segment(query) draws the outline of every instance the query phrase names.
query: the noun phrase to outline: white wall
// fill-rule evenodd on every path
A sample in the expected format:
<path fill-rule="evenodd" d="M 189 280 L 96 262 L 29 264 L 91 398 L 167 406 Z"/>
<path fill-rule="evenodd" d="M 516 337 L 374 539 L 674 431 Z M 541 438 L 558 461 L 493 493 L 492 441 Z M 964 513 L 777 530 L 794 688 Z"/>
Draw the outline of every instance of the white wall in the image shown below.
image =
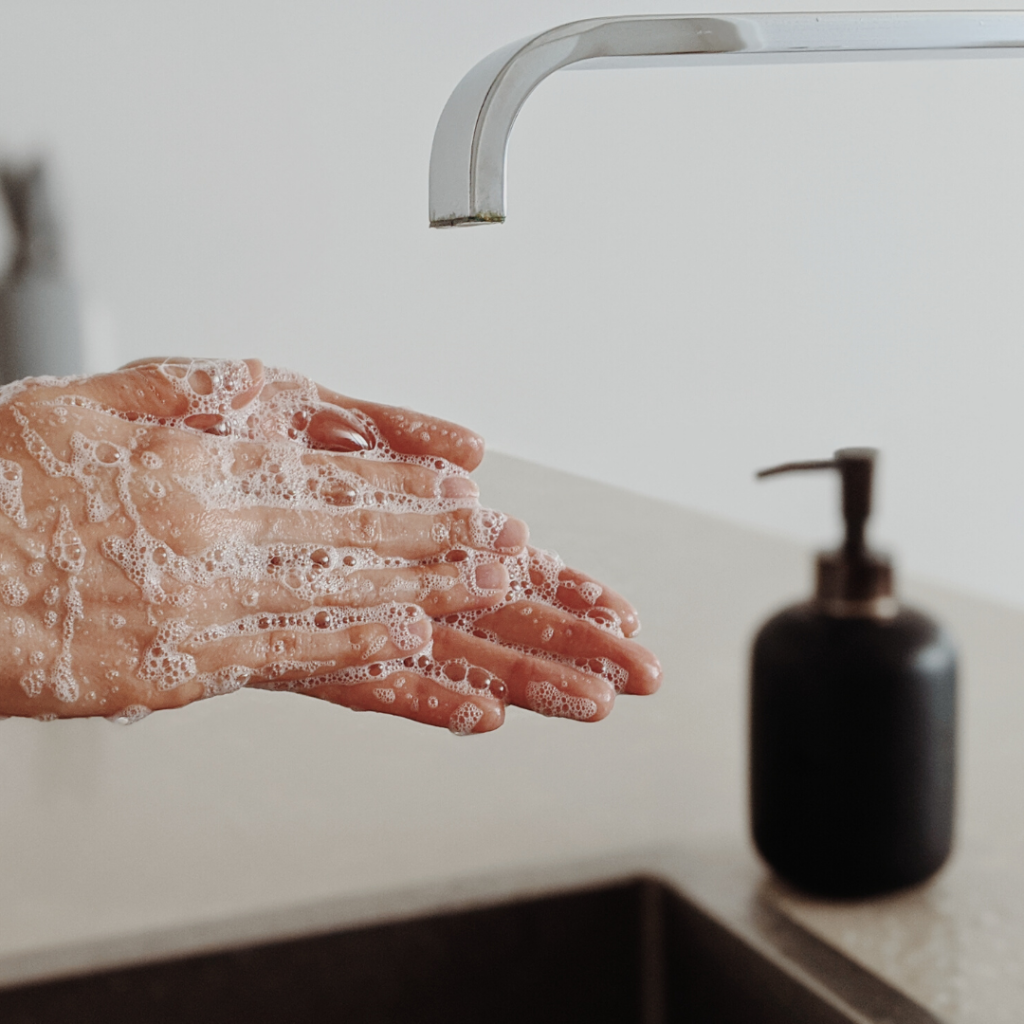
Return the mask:
<path fill-rule="evenodd" d="M 0 146 L 8 157 L 46 150 L 60 174 L 78 280 L 114 331 L 103 362 L 156 353 L 254 354 L 307 372 L 344 391 L 431 410 L 479 428 L 496 448 L 812 541 L 835 536 L 833 485 L 816 478 L 753 484 L 752 469 L 789 458 L 822 457 L 841 444 L 874 444 L 885 451 L 878 535 L 910 570 L 1024 605 L 1024 505 L 1021 310 L 1024 275 L 1024 61 L 961 61 L 556 74 L 529 101 L 513 134 L 509 160 L 510 221 L 503 227 L 436 233 L 426 228 L 426 168 L 434 123 L 452 87 L 477 59 L 512 39 L 573 18 L 614 13 L 735 9 L 725 0 L 694 7 L 637 0 L 376 0 L 372 3 L 301 0 L 6 0 L 0 11 Z"/>

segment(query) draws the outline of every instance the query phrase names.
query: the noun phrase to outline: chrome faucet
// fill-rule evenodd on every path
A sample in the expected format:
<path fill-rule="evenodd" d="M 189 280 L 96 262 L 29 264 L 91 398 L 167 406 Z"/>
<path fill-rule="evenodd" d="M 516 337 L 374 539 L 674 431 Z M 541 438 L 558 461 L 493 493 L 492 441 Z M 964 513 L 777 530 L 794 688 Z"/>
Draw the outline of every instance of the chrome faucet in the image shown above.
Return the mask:
<path fill-rule="evenodd" d="M 462 79 L 445 106 L 435 132 L 430 163 L 430 223 L 433 228 L 504 222 L 505 218 L 505 157 L 510 130 L 526 99 L 544 78 L 565 66 L 587 68 L 882 59 L 923 57 L 1024 55 L 1024 11 L 999 12 L 829 13 L 686 15 L 662 15 L 601 18 L 573 22 L 512 43 L 482 60 Z"/>

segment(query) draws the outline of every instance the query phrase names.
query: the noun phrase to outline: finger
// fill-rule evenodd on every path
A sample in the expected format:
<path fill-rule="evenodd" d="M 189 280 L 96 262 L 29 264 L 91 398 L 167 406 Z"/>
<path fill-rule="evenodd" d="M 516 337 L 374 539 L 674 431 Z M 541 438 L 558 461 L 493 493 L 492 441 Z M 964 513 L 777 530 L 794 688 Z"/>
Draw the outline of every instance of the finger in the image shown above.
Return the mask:
<path fill-rule="evenodd" d="M 371 418 L 385 440 L 396 452 L 415 456 L 436 457 L 452 463 L 470 472 L 480 464 L 484 453 L 484 441 L 478 434 L 454 423 L 401 408 L 353 399 L 319 386 L 321 400 L 340 408 L 358 410 Z"/>
<path fill-rule="evenodd" d="M 410 463 L 380 462 L 371 458 L 346 456 L 340 454 L 329 456 L 312 453 L 304 457 L 304 463 L 311 465 L 328 465 L 356 475 L 364 481 L 367 489 L 379 491 L 382 497 L 389 494 L 408 495 L 428 499 L 444 498 L 449 499 L 476 499 L 479 495 L 479 488 L 470 478 L 455 471 L 447 473 Z"/>
<path fill-rule="evenodd" d="M 414 513 L 400 514 L 361 509 L 353 509 L 328 518 L 328 534 L 335 546 L 371 546 L 379 555 L 415 560 L 424 560 L 467 548 L 507 553 L 520 550 L 528 538 L 528 528 L 525 523 L 488 510 L 458 511 L 433 516 Z"/>
<path fill-rule="evenodd" d="M 447 473 L 415 464 L 380 461 L 370 458 L 316 451 L 297 452 L 283 458 L 280 447 L 257 443 L 238 442 L 233 452 L 235 475 L 259 475 L 270 465 L 277 465 L 280 471 L 296 473 L 303 478 L 299 484 L 318 491 L 321 484 L 328 483 L 344 492 L 344 484 L 348 484 L 351 493 L 341 495 L 342 503 L 375 503 L 381 505 L 394 502 L 394 498 L 408 496 L 429 500 L 448 499 L 474 504 L 480 491 L 471 479 L 454 470 Z"/>
<path fill-rule="evenodd" d="M 314 445 L 333 451 L 345 452 L 362 451 L 372 447 L 372 440 L 360 428 L 359 424 L 338 409 L 315 413 L 304 404 L 283 418 L 276 409 L 247 424 L 257 437 L 297 439 L 309 430 L 311 417 L 316 420 Z M 228 360 L 200 360 L 183 357 L 136 359 L 120 369 L 156 373 L 168 379 L 175 391 L 182 392 L 188 397 L 189 385 L 196 395 L 210 394 L 210 381 L 220 386 L 238 364 Z M 232 403 L 232 408 L 239 410 L 258 396 L 268 400 L 281 391 L 301 392 L 305 389 L 289 374 L 286 381 L 276 379 L 268 385 L 262 364 L 259 360 L 252 359 L 243 361 L 250 370 L 253 386 L 243 387 Z M 194 415 L 186 426 L 215 433 L 222 420 L 218 416 L 207 413 Z M 273 376 L 277 378 L 280 371 L 274 371 Z"/>
<path fill-rule="evenodd" d="M 336 406 L 322 405 L 318 397 L 314 398 L 317 386 L 310 381 L 276 370 L 270 373 L 270 379 L 261 394 L 261 408 L 258 420 L 258 436 L 269 439 L 278 438 L 300 441 L 311 448 L 341 453 L 360 452 L 376 447 L 376 432 L 364 417 Z"/>
<path fill-rule="evenodd" d="M 141 662 L 140 675 L 154 680 L 158 689 L 170 689 L 176 674 L 201 684 L 207 696 L 230 691 L 255 681 L 299 681 L 367 666 L 367 676 L 379 675 L 383 664 L 421 650 L 431 638 L 431 622 L 414 606 L 393 606 L 367 610 L 311 609 L 304 613 L 278 614 L 262 612 L 204 629 L 175 644 L 173 634 L 158 635 Z"/>
<path fill-rule="evenodd" d="M 639 617 L 635 608 L 623 597 L 588 575 L 568 567 L 560 566 L 557 572 L 557 576 L 550 586 L 553 593 L 551 597 L 568 610 L 581 617 L 586 618 L 605 628 L 619 626 L 626 637 L 636 636 L 640 629 Z M 530 578 L 535 587 L 543 588 L 548 581 L 550 573 L 545 571 L 546 554 L 530 547 Z"/>
<path fill-rule="evenodd" d="M 161 419 L 183 417 L 185 426 L 206 430 L 215 424 L 223 414 L 240 409 L 257 397 L 263 384 L 263 366 L 258 359 L 249 359 L 244 361 L 187 359 L 141 359 L 111 373 L 92 376 L 75 383 L 73 392 L 128 417 L 150 416 Z"/>
<path fill-rule="evenodd" d="M 304 688 L 301 692 L 354 710 L 379 712 L 409 719 L 424 724 L 446 728 L 457 735 L 488 732 L 498 728 L 504 722 L 504 706 L 501 701 L 483 694 L 468 695 L 454 692 L 432 679 L 409 671 L 388 674 L 383 680 L 346 684 L 322 684 Z"/>
<path fill-rule="evenodd" d="M 631 694 L 651 694 L 660 686 L 662 673 L 659 661 L 650 651 L 633 641 L 621 638 L 593 623 L 551 606 L 528 601 L 519 601 L 482 616 L 475 623 L 476 629 L 492 634 L 500 643 L 520 645 L 536 651 L 571 659 L 579 669 L 599 674 L 612 682 L 617 692 Z"/>
<path fill-rule="evenodd" d="M 255 589 L 257 572 L 263 572 L 262 589 L 249 592 L 237 585 L 237 576 L 232 573 L 233 565 L 226 566 L 224 573 L 242 604 L 258 605 L 263 612 L 286 612 L 294 610 L 295 602 L 352 608 L 368 608 L 391 603 L 417 604 L 428 616 L 437 617 L 488 608 L 505 599 L 509 586 L 508 570 L 498 561 L 483 561 L 469 557 L 453 563 L 445 562 L 403 567 L 356 568 L 363 553 L 349 549 L 335 549 L 310 545 L 269 545 L 254 551 L 247 551 L 239 561 L 249 568 L 249 577 Z M 218 593 L 213 600 L 222 601 L 224 594 Z"/>
<path fill-rule="evenodd" d="M 329 578 L 316 583 L 324 602 L 352 607 L 366 607 L 388 602 L 414 603 L 423 609 L 428 616 L 437 617 L 490 607 L 504 599 L 509 587 L 508 573 L 499 561 L 476 563 L 467 559 L 463 564 L 446 563 L 414 567 L 359 571 L 340 577 Z"/>
<path fill-rule="evenodd" d="M 343 508 L 306 512 L 276 511 L 271 517 L 264 508 L 241 510 L 222 515 L 214 510 L 203 517 L 204 534 L 215 536 L 218 529 L 294 544 L 308 543 L 309 537 L 316 537 L 325 545 L 339 548 L 350 547 L 371 549 L 379 556 L 401 559 L 404 564 L 449 557 L 455 560 L 475 550 L 506 554 L 520 551 L 528 538 L 528 528 L 524 522 L 487 510 L 460 510 L 432 515 L 410 512 L 392 512 L 361 508 Z"/>
<path fill-rule="evenodd" d="M 433 657 L 446 675 L 456 674 L 459 681 L 466 674 L 481 670 L 492 677 L 487 689 L 495 696 L 505 696 L 509 702 L 549 717 L 561 717 L 584 721 L 599 721 L 609 714 L 614 704 L 615 690 L 605 678 L 574 670 L 571 666 L 509 648 L 469 634 L 434 623 Z"/>

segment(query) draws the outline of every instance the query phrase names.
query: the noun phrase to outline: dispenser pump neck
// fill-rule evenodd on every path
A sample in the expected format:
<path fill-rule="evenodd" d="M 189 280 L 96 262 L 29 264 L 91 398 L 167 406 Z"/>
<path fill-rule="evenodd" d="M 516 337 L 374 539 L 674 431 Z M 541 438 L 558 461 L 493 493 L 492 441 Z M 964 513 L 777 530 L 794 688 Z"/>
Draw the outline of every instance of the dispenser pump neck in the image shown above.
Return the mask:
<path fill-rule="evenodd" d="M 891 565 L 887 559 L 870 551 L 866 542 L 866 526 L 871 510 L 873 477 L 877 450 L 870 448 L 844 448 L 835 452 L 833 459 L 787 463 L 757 472 L 759 478 L 788 472 L 825 469 L 833 469 L 839 472 L 842 488 L 842 510 L 845 526 L 843 545 L 837 551 L 821 553 L 818 558 L 817 597 L 838 614 L 879 614 L 883 610 L 878 601 L 892 601 L 893 586 Z"/>

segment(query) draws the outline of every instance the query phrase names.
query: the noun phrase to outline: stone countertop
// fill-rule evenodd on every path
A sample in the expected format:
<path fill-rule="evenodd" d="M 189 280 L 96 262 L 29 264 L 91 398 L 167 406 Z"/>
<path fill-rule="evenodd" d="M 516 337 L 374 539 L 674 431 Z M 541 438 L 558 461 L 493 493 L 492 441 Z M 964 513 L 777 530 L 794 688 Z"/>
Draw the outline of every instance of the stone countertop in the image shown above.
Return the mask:
<path fill-rule="evenodd" d="M 156 958 L 475 904 L 654 870 L 670 850 L 682 884 L 714 912 L 757 900 L 777 910 L 943 1020 L 984 1024 L 1024 1019 L 1024 692 L 1024 613 L 933 588 L 907 587 L 909 598 L 939 615 L 959 637 L 963 656 L 958 838 L 953 860 L 934 882 L 896 896 L 844 905 L 811 900 L 782 888 L 759 864 L 749 845 L 745 812 L 746 661 L 750 635 L 771 611 L 807 593 L 809 556 L 801 547 L 683 509 L 513 459 L 491 454 L 477 476 L 487 503 L 527 519 L 535 541 L 627 595 L 642 610 L 644 642 L 661 656 L 666 682 L 654 698 L 621 698 L 611 718 L 591 726 L 510 710 L 505 726 L 495 734 L 464 739 L 392 718 L 351 712 L 296 695 L 246 691 L 151 717 L 128 729 L 98 721 L 0 722 L 0 987 Z"/>

